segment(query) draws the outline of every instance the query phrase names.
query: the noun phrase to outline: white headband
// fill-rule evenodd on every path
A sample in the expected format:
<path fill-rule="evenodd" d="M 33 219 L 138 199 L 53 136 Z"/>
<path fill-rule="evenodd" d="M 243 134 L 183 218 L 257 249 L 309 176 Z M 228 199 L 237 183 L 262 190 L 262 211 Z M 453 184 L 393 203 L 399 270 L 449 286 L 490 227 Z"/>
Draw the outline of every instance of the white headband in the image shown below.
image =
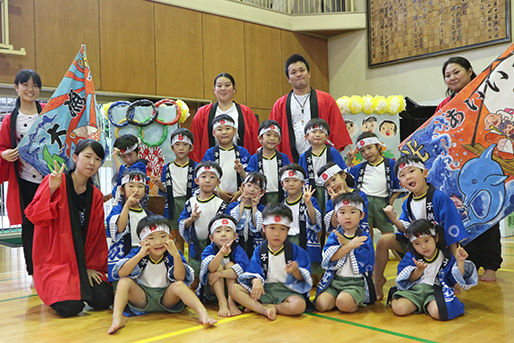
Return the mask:
<path fill-rule="evenodd" d="M 213 223 L 210 228 L 210 232 L 211 234 L 218 228 L 223 226 L 227 226 L 231 228 L 235 233 L 236 231 L 236 227 L 233 221 L 226 218 L 220 218 L 213 222 Z"/>
<path fill-rule="evenodd" d="M 223 125 L 225 125 L 230 126 L 234 128 L 236 128 L 236 126 L 234 122 L 229 120 L 221 119 L 213 124 L 213 132 L 218 126 Z"/>
<path fill-rule="evenodd" d="M 129 182 L 136 182 L 146 184 L 146 177 L 141 176 L 144 175 L 139 173 L 136 173 L 132 174 L 128 174 L 122 177 L 121 184 L 123 186 L 125 184 Z"/>
<path fill-rule="evenodd" d="M 177 135 L 173 136 L 171 143 L 172 147 L 176 142 L 182 142 L 190 144 L 192 146 L 193 144 L 189 137 L 186 136 L 182 134 L 175 134 Z"/>
<path fill-rule="evenodd" d="M 259 137 L 266 133 L 266 132 L 271 131 L 276 132 L 279 136 L 280 138 L 281 134 L 280 128 L 273 124 L 268 127 L 269 128 L 264 128 L 259 131 Z"/>
<path fill-rule="evenodd" d="M 424 164 L 420 162 L 408 161 L 409 162 L 404 162 L 399 164 L 398 167 L 397 177 L 399 177 L 400 172 L 404 169 L 408 167 L 414 167 L 418 168 L 422 170 L 425 170 L 425 168 Z"/>
<path fill-rule="evenodd" d="M 368 145 L 377 144 L 383 146 L 383 143 L 379 141 L 377 137 L 368 137 L 362 139 L 357 142 L 357 147 L 359 150 L 363 148 Z"/>
<path fill-rule="evenodd" d="M 324 126 L 318 125 L 313 125 L 312 127 L 308 128 L 305 132 L 306 136 L 307 135 L 314 130 L 322 130 L 327 136 L 329 135 L 328 131 Z"/>
<path fill-rule="evenodd" d="M 435 229 L 429 229 L 430 235 L 425 234 L 415 235 L 411 235 L 409 236 L 409 240 L 411 243 L 415 241 L 416 239 L 426 237 L 435 237 L 436 233 Z"/>
<path fill-rule="evenodd" d="M 341 207 L 354 207 L 363 212 L 363 204 L 359 202 L 352 202 L 348 200 L 344 200 L 340 202 L 339 202 L 335 205 L 335 209 L 336 213 Z"/>
<path fill-rule="evenodd" d="M 281 180 L 279 181 L 283 182 L 285 179 L 290 178 L 295 178 L 301 181 L 305 181 L 304 174 L 299 171 L 290 169 L 285 171 L 284 171 L 282 175 L 281 176 Z"/>
<path fill-rule="evenodd" d="M 327 180 L 333 176 L 343 171 L 342 170 L 336 163 L 335 165 L 334 165 L 326 170 L 320 175 L 319 180 L 323 185 L 324 185 Z"/>
<path fill-rule="evenodd" d="M 220 179 L 220 175 L 217 169 L 213 167 L 206 165 L 207 166 L 203 166 L 197 170 L 196 177 L 198 177 L 204 172 L 214 172 L 218 179 Z"/>
<path fill-rule="evenodd" d="M 163 231 L 167 233 L 168 234 L 170 234 L 170 229 L 167 225 L 161 224 L 157 225 L 148 226 L 144 227 L 140 234 L 140 238 L 141 242 L 143 240 L 149 235 L 154 232 L 161 231 Z"/>
<path fill-rule="evenodd" d="M 139 146 L 139 141 L 134 144 L 135 145 L 130 146 L 125 149 L 119 149 L 121 154 L 122 153 L 125 154 L 125 153 L 129 153 L 136 150 Z"/>
<path fill-rule="evenodd" d="M 269 215 L 263 219 L 263 225 L 280 224 L 290 228 L 291 225 L 291 219 L 290 221 L 287 217 L 278 215 Z"/>

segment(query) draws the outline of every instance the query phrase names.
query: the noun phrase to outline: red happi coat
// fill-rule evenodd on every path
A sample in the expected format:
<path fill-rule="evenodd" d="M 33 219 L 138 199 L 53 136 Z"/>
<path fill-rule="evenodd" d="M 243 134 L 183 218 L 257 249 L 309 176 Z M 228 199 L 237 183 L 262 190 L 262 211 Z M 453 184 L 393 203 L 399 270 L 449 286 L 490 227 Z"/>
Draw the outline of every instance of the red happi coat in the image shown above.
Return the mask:
<path fill-rule="evenodd" d="M 335 149 L 341 151 L 346 146 L 353 143 L 348 132 L 343 118 L 337 104 L 330 94 L 319 90 L 311 89 L 311 118 L 319 117 L 328 123 L 330 130 L 329 140 L 333 143 Z M 269 119 L 277 121 L 280 125 L 282 130 L 281 142 L 277 147 L 279 151 L 285 153 L 291 161 L 298 163 L 299 159 L 299 155 L 296 151 L 296 142 L 290 139 L 290 133 L 293 129 L 290 114 L 290 106 L 286 109 L 287 100 L 291 93 L 290 92 L 277 100 L 274 105 Z M 312 101 L 316 98 L 316 102 Z"/>
<path fill-rule="evenodd" d="M 192 120 L 191 131 L 194 137 L 193 151 L 190 154 L 190 158 L 196 161 L 201 161 L 205 153 L 211 146 L 208 138 L 212 136 L 212 131 L 210 131 L 208 127 L 212 127 L 209 122 L 209 115 L 213 107 L 217 102 L 200 107 Z M 260 146 L 258 139 L 258 133 L 259 123 L 255 115 L 249 107 L 242 104 L 235 103 L 240 107 L 242 116 L 239 114 L 238 123 L 238 133 L 241 138 L 244 134 L 244 139 L 241 145 L 247 149 L 252 156 Z M 244 125 L 244 130 L 241 124 L 241 119 L 243 119 Z M 211 120 L 214 119 L 214 114 Z"/>
<path fill-rule="evenodd" d="M 51 197 L 47 175 L 43 180 L 32 201 L 25 211 L 27 218 L 35 225 L 33 247 L 34 273 L 33 277 L 36 290 L 40 298 L 45 304 L 50 305 L 56 302 L 67 300 L 81 300 L 80 280 L 71 227 L 66 181 L 66 177 L 63 173 L 61 185 Z M 86 267 L 107 274 L 107 258 L 108 252 L 104 219 L 103 196 L 99 188 L 93 187 L 93 193 L 88 227 L 84 250 L 85 254 Z"/>

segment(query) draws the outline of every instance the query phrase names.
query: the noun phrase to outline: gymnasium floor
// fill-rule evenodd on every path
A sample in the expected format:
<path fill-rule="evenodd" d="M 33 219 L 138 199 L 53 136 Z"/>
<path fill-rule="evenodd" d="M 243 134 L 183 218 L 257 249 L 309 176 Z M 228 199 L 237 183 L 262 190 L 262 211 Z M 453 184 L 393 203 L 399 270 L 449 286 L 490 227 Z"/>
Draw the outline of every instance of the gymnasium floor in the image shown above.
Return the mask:
<path fill-rule="evenodd" d="M 459 297 L 464 302 L 466 309 L 465 315 L 448 322 L 438 322 L 425 315 L 413 315 L 402 318 L 396 316 L 381 302 L 366 307 L 353 314 L 342 314 L 337 311 L 307 314 L 297 317 L 278 316 L 277 320 L 272 322 L 261 316 L 251 313 L 227 319 L 220 319 L 216 327 L 207 329 L 197 324 L 195 315 L 188 310 L 178 315 L 158 313 L 129 318 L 127 326 L 113 336 L 105 334 L 111 323 L 112 311 L 92 312 L 84 313 L 77 317 L 65 319 L 58 318 L 50 308 L 42 304 L 34 289 L 29 288 L 31 282 L 24 270 L 24 260 L 21 248 L 0 247 L 0 342 L 195 342 L 239 342 L 350 342 L 514 342 L 514 237 L 502 240 L 502 254 L 504 261 L 496 283 L 481 283 Z M 389 261 L 386 272 L 388 278 L 387 289 L 393 284 L 397 261 Z M 212 308 L 208 311 L 215 317 L 216 310 Z"/>

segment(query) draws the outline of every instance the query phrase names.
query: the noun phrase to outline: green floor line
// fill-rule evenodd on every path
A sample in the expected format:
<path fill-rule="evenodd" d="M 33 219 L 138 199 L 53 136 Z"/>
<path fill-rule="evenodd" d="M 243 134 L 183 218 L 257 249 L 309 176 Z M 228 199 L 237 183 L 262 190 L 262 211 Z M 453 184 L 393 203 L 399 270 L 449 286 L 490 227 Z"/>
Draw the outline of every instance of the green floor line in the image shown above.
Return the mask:
<path fill-rule="evenodd" d="M 388 330 L 382 329 L 367 325 L 353 322 L 337 318 L 327 316 L 315 313 L 304 313 L 307 315 L 313 316 L 338 322 L 359 327 L 368 329 L 379 332 L 396 336 L 413 340 L 420 342 L 431 343 L 435 343 L 437 342 L 421 338 L 400 333 Z"/>
<path fill-rule="evenodd" d="M 32 297 L 37 296 L 37 294 L 29 294 L 31 295 L 17 297 L 13 298 L 0 300 L 0 304 L 1 302 L 5 302 L 9 301 L 22 299 Z"/>

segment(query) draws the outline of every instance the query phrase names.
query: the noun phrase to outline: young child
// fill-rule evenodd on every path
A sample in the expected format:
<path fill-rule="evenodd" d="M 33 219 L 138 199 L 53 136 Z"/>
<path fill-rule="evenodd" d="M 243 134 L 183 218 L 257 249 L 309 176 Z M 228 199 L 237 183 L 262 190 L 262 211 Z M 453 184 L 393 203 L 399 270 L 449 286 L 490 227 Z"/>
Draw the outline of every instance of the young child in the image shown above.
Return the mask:
<path fill-rule="evenodd" d="M 238 146 L 234 146 L 233 139 L 237 132 L 234 120 L 228 115 L 221 115 L 214 118 L 213 123 L 213 129 L 212 133 L 216 140 L 217 145 L 207 150 L 202 161 L 212 161 L 218 163 L 224 172 L 220 182 L 218 196 L 228 203 L 234 200 L 239 196 L 235 195 L 246 175 L 245 169 L 248 163 L 250 156 L 249 152 L 244 147 Z"/>
<path fill-rule="evenodd" d="M 230 296 L 238 303 L 249 309 L 265 316 L 271 320 L 275 320 L 277 313 L 287 315 L 297 315 L 303 313 L 306 307 L 306 298 L 312 286 L 312 281 L 310 273 L 310 260 L 307 252 L 287 239 L 293 216 L 289 208 L 283 204 L 272 203 L 268 205 L 263 212 L 263 222 L 266 239 L 254 252 L 247 271 L 237 279 L 240 284 L 233 284 L 229 290 Z"/>
<path fill-rule="evenodd" d="M 318 180 L 317 175 L 320 169 L 329 162 L 335 162 L 342 170 L 346 170 L 346 165 L 343 159 L 337 150 L 327 143 L 327 141 L 329 134 L 329 128 L 328 123 L 324 120 L 319 118 L 315 118 L 308 121 L 304 128 L 305 137 L 311 147 L 304 153 L 300 156 L 299 163 L 307 173 L 308 180 L 308 184 L 317 189 L 315 194 L 322 213 L 325 213 L 325 191 L 322 183 Z"/>
<path fill-rule="evenodd" d="M 321 266 L 321 246 L 319 241 L 318 234 L 321 230 L 322 215 L 316 200 L 313 196 L 315 188 L 305 183 L 305 173 L 302 167 L 295 163 L 285 166 L 280 170 L 281 178 L 281 184 L 288 195 L 283 202 L 292 212 L 293 218 L 288 235 L 290 240 L 308 252 L 311 262 L 311 272 L 316 282 L 323 273 Z"/>
<path fill-rule="evenodd" d="M 176 247 L 171 237 L 167 219 L 161 216 L 147 216 L 138 223 L 137 231 L 142 247 L 133 249 L 129 255 L 117 263 L 113 270 L 113 275 L 118 281 L 113 308 L 113 321 L 108 333 L 112 334 L 126 325 L 126 319 L 122 314 L 127 305 L 134 314 L 142 314 L 146 312 L 163 312 L 178 313 L 183 311 L 186 305 L 194 309 L 198 315 L 200 324 L 213 326 L 217 321 L 209 317 L 206 309 L 188 286 L 193 281 L 193 269 L 187 265 L 184 257 Z"/>
<path fill-rule="evenodd" d="M 356 186 L 366 194 L 368 202 L 368 223 L 371 235 L 373 239 L 373 228 L 377 228 L 383 233 L 390 233 L 395 232 L 392 224 L 388 219 L 383 210 L 388 205 L 393 205 L 395 199 L 398 197 L 400 189 L 399 181 L 394 172 L 395 161 L 392 159 L 384 158 L 381 153 L 383 144 L 380 142 L 375 134 L 370 132 L 363 132 L 358 136 L 356 145 L 362 156 L 366 161 L 350 168 L 348 172 L 353 176 L 356 181 Z M 348 152 L 348 161 L 352 161 L 354 156 L 352 153 Z"/>
<path fill-rule="evenodd" d="M 326 271 L 319 285 L 315 302 L 316 309 L 322 312 L 328 311 L 336 307 L 342 312 L 356 312 L 358 307 L 376 300 L 374 287 L 371 275 L 374 263 L 374 255 L 373 242 L 366 229 L 362 227 L 360 223 L 364 216 L 364 201 L 357 193 L 345 193 L 338 196 L 334 201 L 337 218 L 339 224 L 338 228 L 331 233 L 324 247 L 322 265 Z"/>
<path fill-rule="evenodd" d="M 200 299 L 212 300 L 212 292 L 217 300 L 219 309 L 218 316 L 223 317 L 235 316 L 241 314 L 241 312 L 230 296 L 226 297 L 226 292 L 232 284 L 236 283 L 238 277 L 242 275 L 246 270 L 249 264 L 249 260 L 247 255 L 243 248 L 237 244 L 236 221 L 233 217 L 225 214 L 218 214 L 211 220 L 209 224 L 211 244 L 206 247 L 202 253 L 202 260 L 200 274 L 200 285 L 197 291 Z"/>
<path fill-rule="evenodd" d="M 411 193 L 402 205 L 402 212 L 399 219 L 395 217 L 393 207 L 389 205 L 383 210 L 400 232 L 396 234 L 386 234 L 381 236 L 376 245 L 376 257 L 374 273 L 374 278 L 378 301 L 383 297 L 382 290 L 386 280 L 383 274 L 389 256 L 388 249 L 395 249 L 400 252 L 406 252 L 409 242 L 405 235 L 406 229 L 411 222 L 417 219 L 426 219 L 430 221 L 434 221 L 444 229 L 444 240 L 453 255 L 457 249 L 457 244 L 467 238 L 467 232 L 462 223 L 461 218 L 453 202 L 448 195 L 442 192 L 427 182 L 426 178 L 428 174 L 421 159 L 414 155 L 404 155 L 397 160 L 395 167 L 395 173 L 400 181 L 400 185 L 407 189 Z"/>
<path fill-rule="evenodd" d="M 260 201 L 265 192 L 267 179 L 263 174 L 256 172 L 252 172 L 247 174 L 242 186 L 242 191 L 239 200 L 228 205 L 227 212 L 236 219 L 237 223 L 238 243 L 246 252 L 249 258 L 253 255 L 254 248 L 261 244 L 264 239 L 262 235 L 262 212 L 264 208 Z"/>
<path fill-rule="evenodd" d="M 279 152 L 276 147 L 281 141 L 281 129 L 279 123 L 273 120 L 266 120 L 259 126 L 259 135 L 258 139 L 262 147 L 256 154 L 252 155 L 248 163 L 247 172 L 258 172 L 267 176 L 267 184 L 264 204 L 275 202 L 282 202 L 284 198 L 284 194 L 283 189 L 280 185 L 280 178 L 279 171 L 281 167 L 289 164 L 290 162 L 286 154 Z"/>
<path fill-rule="evenodd" d="M 319 170 L 318 177 L 320 182 L 326 190 L 330 198 L 327 203 L 324 219 L 325 226 L 327 229 L 327 233 L 331 232 L 339 225 L 334 207 L 333 201 L 341 194 L 350 193 L 357 193 L 364 201 L 364 216 L 361 223 L 366 230 L 369 230 L 367 222 L 367 197 L 365 193 L 358 189 L 354 188 L 354 180 L 352 175 L 342 170 L 338 165 L 333 162 L 329 162 Z"/>
<path fill-rule="evenodd" d="M 131 134 L 126 134 L 117 138 L 114 143 L 114 148 L 112 152 L 112 159 L 116 168 L 116 172 L 112 179 L 115 184 L 111 194 L 104 196 L 104 202 L 113 198 L 117 199 L 117 190 L 121 183 L 121 179 L 127 169 L 140 171 L 146 175 L 146 167 L 147 161 L 143 159 L 138 159 L 138 152 L 140 143 L 138 138 Z"/>
<path fill-rule="evenodd" d="M 426 313 L 436 320 L 450 320 L 464 313 L 464 306 L 455 295 L 454 288 L 457 284 L 462 289 L 466 290 L 477 284 L 478 278 L 475 266 L 472 262 L 466 260 L 468 254 L 462 247 L 458 247 L 454 256 L 445 248 L 444 239 L 440 229 L 430 221 L 425 219 L 414 220 L 407 229 L 407 234 L 409 242 L 409 250 L 398 265 L 397 286 L 392 288 L 389 293 L 392 298 L 391 306 L 395 315 L 404 316 L 415 312 Z"/>
<path fill-rule="evenodd" d="M 152 180 L 159 186 L 160 194 L 165 197 L 166 201 L 163 215 L 170 220 L 170 226 L 172 230 L 178 232 L 178 220 L 187 199 L 191 198 L 192 195 L 197 186 L 194 180 L 194 171 L 196 166 L 196 162 L 189 158 L 189 154 L 193 148 L 193 135 L 187 128 L 178 128 L 170 135 L 171 145 L 171 149 L 175 155 L 175 160 L 165 165 L 162 172 L 161 179 L 156 178 Z M 175 243 L 179 250 L 184 251 L 184 241 L 180 235 L 175 235 Z"/>
<path fill-rule="evenodd" d="M 113 282 L 112 271 L 115 264 L 130 253 L 131 249 L 139 246 L 139 238 L 136 231 L 137 226 L 140 220 L 150 214 L 145 205 L 147 198 L 146 175 L 138 171 L 126 170 L 122 177 L 120 190 L 121 194 L 121 201 L 117 205 L 113 207 L 106 219 L 107 229 L 108 236 L 112 238 L 112 243 L 109 249 L 108 262 L 108 280 Z"/>
<path fill-rule="evenodd" d="M 214 162 L 206 161 L 198 164 L 195 169 L 195 181 L 198 186 L 198 192 L 186 201 L 178 222 L 178 228 L 180 234 L 188 245 L 189 253 L 189 265 L 195 270 L 195 276 L 198 276 L 200 271 L 201 253 L 209 243 L 209 221 L 217 214 L 224 213 L 226 209 L 226 203 L 214 194 L 215 188 L 219 185 L 219 181 L 222 175 L 222 171 L 219 165 Z"/>

